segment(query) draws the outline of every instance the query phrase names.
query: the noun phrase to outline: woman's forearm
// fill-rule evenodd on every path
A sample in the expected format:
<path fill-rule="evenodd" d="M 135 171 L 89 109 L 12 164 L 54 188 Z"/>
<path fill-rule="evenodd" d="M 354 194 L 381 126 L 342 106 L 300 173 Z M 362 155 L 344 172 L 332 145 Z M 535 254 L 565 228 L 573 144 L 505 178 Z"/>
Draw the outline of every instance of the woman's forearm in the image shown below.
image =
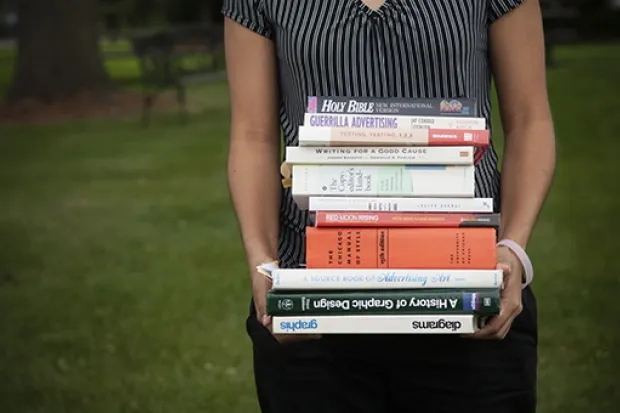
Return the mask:
<path fill-rule="evenodd" d="M 507 133 L 502 168 L 501 188 L 502 222 L 500 230 L 500 238 L 506 238 L 511 239 L 525 248 L 529 240 L 539 214 L 552 182 L 555 170 L 555 141 L 553 125 L 550 120 L 537 120 L 539 121 L 524 124 L 514 128 Z"/>
<path fill-rule="evenodd" d="M 235 212 L 237 217 L 248 262 L 251 268 L 269 259 L 277 259 L 280 202 L 281 194 L 281 183 L 279 170 L 280 150 L 278 146 L 272 142 L 278 139 L 249 139 L 231 139 L 228 166 L 228 174 L 229 186 Z"/>

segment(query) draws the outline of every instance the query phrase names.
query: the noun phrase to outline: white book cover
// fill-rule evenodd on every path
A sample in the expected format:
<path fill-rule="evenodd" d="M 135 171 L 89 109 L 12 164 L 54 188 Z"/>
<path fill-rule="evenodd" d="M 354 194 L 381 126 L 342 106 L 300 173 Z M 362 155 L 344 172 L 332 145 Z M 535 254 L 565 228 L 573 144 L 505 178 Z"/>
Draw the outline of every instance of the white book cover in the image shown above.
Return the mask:
<path fill-rule="evenodd" d="M 488 147 L 490 140 L 489 130 L 485 129 L 465 128 L 446 128 L 442 129 L 420 128 L 368 128 L 346 127 L 300 126 L 298 132 L 298 146 L 465 146 Z"/>
<path fill-rule="evenodd" d="M 401 147 L 392 147 L 388 146 L 378 147 L 286 147 L 285 160 L 289 165 L 300 164 L 364 164 L 387 165 L 474 165 L 474 147 L 469 146 Z"/>
<path fill-rule="evenodd" d="M 374 211 L 397 212 L 440 213 L 493 213 L 493 198 L 427 198 L 423 197 L 415 198 L 393 197 L 342 197 L 344 196 L 324 197 L 309 197 L 309 210 L 314 212 L 321 211 L 348 211 L 353 212 Z"/>
<path fill-rule="evenodd" d="M 277 334 L 470 334 L 478 330 L 484 323 L 485 319 L 474 315 L 351 315 L 339 316 L 330 315 L 326 316 L 276 316 L 272 318 L 273 332 Z"/>
<path fill-rule="evenodd" d="M 356 128 L 374 129 L 372 128 L 400 129 L 404 130 L 409 129 L 486 129 L 486 119 L 477 117 L 421 116 L 387 115 L 368 114 L 337 114 L 315 113 L 306 113 L 304 116 L 304 126 L 315 127 Z"/>
<path fill-rule="evenodd" d="M 503 275 L 502 270 L 448 270 L 382 269 L 306 269 L 302 268 L 288 269 L 275 268 L 271 272 L 272 287 L 274 291 L 293 290 L 380 290 L 449 288 L 462 289 L 470 288 L 474 289 L 495 288 L 502 287 Z"/>
<path fill-rule="evenodd" d="M 299 208 L 307 210 L 310 196 L 348 196 L 373 197 L 377 196 L 398 197 L 466 197 L 473 198 L 475 190 L 474 166 L 402 165 L 398 166 L 380 165 L 292 165 L 292 195 Z"/>

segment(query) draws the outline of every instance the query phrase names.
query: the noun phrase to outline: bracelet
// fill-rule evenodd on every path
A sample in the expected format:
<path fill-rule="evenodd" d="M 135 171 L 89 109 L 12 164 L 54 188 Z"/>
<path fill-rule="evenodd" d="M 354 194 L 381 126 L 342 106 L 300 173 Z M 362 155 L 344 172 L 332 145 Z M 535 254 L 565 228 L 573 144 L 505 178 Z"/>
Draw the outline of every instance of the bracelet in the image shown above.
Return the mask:
<path fill-rule="evenodd" d="M 527 287 L 533 280 L 534 275 L 532 263 L 524 249 L 520 245 L 513 241 L 508 239 L 501 239 L 497 244 L 497 246 L 503 246 L 508 248 L 515 254 L 522 264 L 525 275 L 525 280 L 522 284 L 522 288 Z"/>

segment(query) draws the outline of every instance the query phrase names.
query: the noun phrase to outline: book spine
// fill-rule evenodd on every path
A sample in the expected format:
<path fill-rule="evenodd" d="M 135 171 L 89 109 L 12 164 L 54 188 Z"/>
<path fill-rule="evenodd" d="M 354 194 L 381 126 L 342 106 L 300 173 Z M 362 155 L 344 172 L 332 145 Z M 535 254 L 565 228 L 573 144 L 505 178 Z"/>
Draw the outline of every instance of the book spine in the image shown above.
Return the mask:
<path fill-rule="evenodd" d="M 326 269 L 322 268 L 312 269 L 278 269 L 273 270 L 271 275 L 272 287 L 273 291 L 284 291 L 295 290 L 299 291 L 318 290 L 383 290 L 447 288 L 476 289 L 499 288 L 503 286 L 503 274 L 501 270 L 494 269 L 490 270 L 427 270 L 395 269 L 391 270 L 379 269 Z"/>
<path fill-rule="evenodd" d="M 289 315 L 323 315 L 332 314 L 336 315 L 355 314 L 377 315 L 386 314 L 473 314 L 490 316 L 499 314 L 500 298 L 500 289 L 469 291 L 439 290 L 430 290 L 385 291 L 337 292 L 284 293 L 271 291 L 267 293 L 267 313 L 272 316 Z"/>
<path fill-rule="evenodd" d="M 300 209 L 307 209 L 310 196 L 356 196 L 369 197 L 377 196 L 400 197 L 452 197 L 473 198 L 475 189 L 474 166 L 406 165 L 393 166 L 389 165 L 292 165 L 292 195 Z"/>
<path fill-rule="evenodd" d="M 486 129 L 486 119 L 473 117 L 446 117 L 424 116 L 380 115 L 338 114 L 320 114 L 306 113 L 304 116 L 304 126 L 309 127 L 355 128 L 376 129 L 398 129 L 402 130 L 419 129 L 475 129 L 479 130 Z"/>
<path fill-rule="evenodd" d="M 438 146 L 436 147 L 287 147 L 285 155 L 286 162 L 291 165 L 298 164 L 364 164 L 389 165 L 474 165 L 474 148 L 466 146 Z"/>
<path fill-rule="evenodd" d="M 474 315 L 432 315 L 378 315 L 370 316 L 366 315 L 326 316 L 277 316 L 272 318 L 273 324 L 273 333 L 280 334 L 472 334 L 484 325 L 486 318 Z"/>
<path fill-rule="evenodd" d="M 470 98 L 450 98 L 446 99 L 428 98 L 385 98 L 318 96 L 309 96 L 307 102 L 306 113 L 333 113 L 402 115 L 409 116 L 477 116 L 477 108 L 476 99 Z"/>
<path fill-rule="evenodd" d="M 438 213 L 442 212 L 447 213 L 493 213 L 493 198 L 428 198 L 368 197 L 345 197 L 335 196 L 333 197 L 309 197 L 309 209 L 312 211 L 343 211 L 347 212 L 358 211 L 380 211 L 403 212 Z"/>
<path fill-rule="evenodd" d="M 359 268 L 422 269 L 495 269 L 497 265 L 496 256 L 496 230 L 492 228 L 341 228 L 326 228 L 306 227 L 306 268 Z"/>
<path fill-rule="evenodd" d="M 407 128 L 409 127 L 389 128 L 334 127 L 320 127 L 300 126 L 298 134 L 299 146 L 471 146 L 485 148 L 489 145 L 490 139 L 489 131 L 484 129 L 447 128 L 441 129 Z"/>
<path fill-rule="evenodd" d="M 447 227 L 453 228 L 462 227 L 487 227 L 498 228 L 500 223 L 500 214 L 475 214 L 453 213 L 430 213 L 366 212 L 332 211 L 320 211 L 315 214 L 314 220 L 314 226 L 319 227 L 422 227 L 440 228 Z"/>

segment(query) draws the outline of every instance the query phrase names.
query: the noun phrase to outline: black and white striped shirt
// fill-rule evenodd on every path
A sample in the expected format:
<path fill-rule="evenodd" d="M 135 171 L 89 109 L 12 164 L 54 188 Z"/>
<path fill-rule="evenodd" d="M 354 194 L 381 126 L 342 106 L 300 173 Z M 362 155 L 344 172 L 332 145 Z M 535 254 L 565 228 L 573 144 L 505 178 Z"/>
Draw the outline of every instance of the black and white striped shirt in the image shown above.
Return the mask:
<path fill-rule="evenodd" d="M 308 96 L 433 97 L 468 97 L 478 99 L 478 113 L 485 117 L 490 126 L 491 98 L 491 74 L 489 58 L 488 29 L 493 22 L 519 5 L 524 0 L 388 0 L 376 11 L 369 8 L 360 0 L 224 0 L 223 15 L 275 42 L 277 47 L 281 101 L 280 121 L 287 146 L 298 145 L 298 127 L 302 124 Z M 308 221 L 308 214 L 296 207 L 289 190 L 284 190 L 281 208 L 281 224 L 279 246 L 279 259 L 282 267 L 294 266 L 305 261 L 304 231 Z M 499 174 L 496 151 L 492 149 L 486 151 L 476 170 L 476 197 L 493 197 L 499 210 Z"/>

